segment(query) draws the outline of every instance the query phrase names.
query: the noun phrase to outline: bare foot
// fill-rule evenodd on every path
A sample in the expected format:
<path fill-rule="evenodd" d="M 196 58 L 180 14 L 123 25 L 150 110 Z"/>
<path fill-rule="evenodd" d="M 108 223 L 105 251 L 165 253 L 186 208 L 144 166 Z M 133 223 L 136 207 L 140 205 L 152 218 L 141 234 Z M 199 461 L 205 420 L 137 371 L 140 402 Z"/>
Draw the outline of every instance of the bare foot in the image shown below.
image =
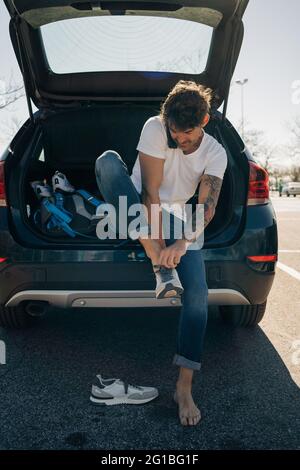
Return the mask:
<path fill-rule="evenodd" d="M 201 419 L 201 413 L 195 404 L 190 392 L 181 392 L 175 391 L 174 396 L 174 400 L 179 406 L 179 416 L 181 424 L 185 426 L 194 425 L 198 424 Z"/>

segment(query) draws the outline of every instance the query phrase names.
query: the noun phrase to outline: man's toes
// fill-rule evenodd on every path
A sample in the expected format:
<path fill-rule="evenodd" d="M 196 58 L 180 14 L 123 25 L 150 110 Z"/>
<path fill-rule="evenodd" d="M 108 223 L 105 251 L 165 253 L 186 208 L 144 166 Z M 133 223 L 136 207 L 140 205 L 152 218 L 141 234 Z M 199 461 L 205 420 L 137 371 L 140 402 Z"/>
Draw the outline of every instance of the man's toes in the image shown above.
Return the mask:
<path fill-rule="evenodd" d="M 188 417 L 187 420 L 188 420 L 188 424 L 189 426 L 193 425 L 193 418 L 192 417 Z"/>
<path fill-rule="evenodd" d="M 181 417 L 180 415 L 180 420 L 182 425 L 185 426 L 189 425 L 188 424 L 188 419 L 187 417 L 182 415 Z"/>
<path fill-rule="evenodd" d="M 199 421 L 198 415 L 197 417 L 196 415 L 193 419 L 193 425 L 196 425 Z"/>
<path fill-rule="evenodd" d="M 201 416 L 202 415 L 198 414 L 194 416 L 189 416 L 185 418 L 186 422 L 186 425 L 192 426 L 197 425 L 201 418 Z"/>
<path fill-rule="evenodd" d="M 185 426 L 192 426 L 198 424 L 201 418 L 201 415 L 199 414 L 193 417 L 183 416 L 184 415 L 180 416 L 180 418 L 181 424 Z"/>
<path fill-rule="evenodd" d="M 198 421 L 197 420 L 197 416 L 193 416 L 195 417 L 191 418 L 191 425 L 196 425 Z"/>
<path fill-rule="evenodd" d="M 201 419 L 201 415 L 199 412 L 194 418 L 194 425 L 198 424 L 198 423 Z"/>

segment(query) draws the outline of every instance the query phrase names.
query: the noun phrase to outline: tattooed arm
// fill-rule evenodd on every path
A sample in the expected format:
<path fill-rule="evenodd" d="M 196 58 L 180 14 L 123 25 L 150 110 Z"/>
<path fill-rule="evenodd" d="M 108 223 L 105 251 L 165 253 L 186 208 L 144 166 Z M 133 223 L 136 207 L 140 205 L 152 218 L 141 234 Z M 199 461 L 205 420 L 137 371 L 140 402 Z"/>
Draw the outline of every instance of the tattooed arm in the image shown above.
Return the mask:
<path fill-rule="evenodd" d="M 205 174 L 201 177 L 200 181 L 200 185 L 198 199 L 198 204 L 204 205 L 204 226 L 200 233 L 196 232 L 196 236 L 191 239 L 187 236 L 186 240 L 191 241 L 195 240 L 199 237 L 202 232 L 208 225 L 214 217 L 216 208 L 222 185 L 223 180 L 218 177 Z M 192 215 L 192 221 L 195 221 L 196 215 L 196 211 L 194 211 Z M 187 221 L 187 226 L 189 226 L 189 221 Z"/>
<path fill-rule="evenodd" d="M 210 223 L 213 218 L 215 213 L 215 209 L 217 205 L 221 189 L 223 180 L 219 177 L 208 175 L 203 175 L 201 178 L 199 193 L 198 198 L 198 204 L 204 204 L 204 213 L 205 227 Z"/>
<path fill-rule="evenodd" d="M 162 250 L 160 257 L 159 264 L 162 264 L 167 267 L 172 268 L 176 267 L 180 261 L 182 256 L 186 253 L 187 247 L 196 241 L 209 223 L 210 223 L 214 216 L 223 180 L 217 177 L 209 175 L 202 175 L 200 182 L 200 186 L 198 198 L 198 204 L 204 205 L 204 221 L 199 224 L 194 228 L 193 221 L 197 222 L 197 212 L 199 212 L 199 207 L 191 214 L 186 223 L 187 229 L 184 228 L 183 239 L 179 239 L 172 245 Z M 201 205 L 201 213 L 203 208 Z M 189 228 L 191 228 L 192 232 L 190 232 Z"/>

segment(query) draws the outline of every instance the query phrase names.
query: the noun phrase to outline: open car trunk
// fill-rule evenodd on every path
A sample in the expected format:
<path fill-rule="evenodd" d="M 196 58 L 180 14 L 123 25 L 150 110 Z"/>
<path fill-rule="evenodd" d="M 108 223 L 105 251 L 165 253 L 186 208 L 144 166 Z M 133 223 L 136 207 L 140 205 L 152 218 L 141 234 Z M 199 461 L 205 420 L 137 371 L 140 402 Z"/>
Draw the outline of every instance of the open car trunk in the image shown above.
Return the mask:
<path fill-rule="evenodd" d="M 11 17 L 10 26 L 11 40 L 23 75 L 30 116 L 30 124 L 34 129 L 34 135 L 29 145 L 24 146 L 24 155 L 14 155 L 14 160 L 18 160 L 11 175 L 10 192 L 12 231 L 20 243 L 30 246 L 71 248 L 75 245 L 86 246 L 119 246 L 119 240 L 62 236 L 51 237 L 40 232 L 33 219 L 37 206 L 37 201 L 29 182 L 46 179 L 49 184 L 56 170 L 63 172 L 75 188 L 83 189 L 100 198 L 95 178 L 95 161 L 100 154 L 109 149 L 119 152 L 131 171 L 137 155 L 136 147 L 143 124 L 151 116 L 158 114 L 161 101 L 180 79 L 195 81 L 211 88 L 213 92 L 212 109 L 213 116 L 206 130 L 224 146 L 228 155 L 228 164 L 215 216 L 205 231 L 205 247 L 226 246 L 242 234 L 247 197 L 249 169 L 247 159 L 242 153 L 242 145 L 233 129 L 222 123 L 216 111 L 224 101 L 223 117 L 225 117 L 229 87 L 242 43 L 244 30 L 242 19 L 249 0 L 196 0 L 190 1 L 168 0 L 161 2 L 154 0 L 86 2 L 79 0 L 4 0 Z M 192 67 L 182 67 L 174 41 L 177 37 L 186 47 L 182 56 L 188 64 L 187 52 L 196 51 L 204 59 L 196 70 Z M 162 52 L 167 42 L 175 55 L 175 66 L 169 59 L 169 48 L 165 58 Z M 144 44 L 144 26 L 146 17 L 152 18 Z M 196 40 L 188 33 L 193 23 L 198 23 Z M 137 26 L 133 42 L 126 43 L 130 39 L 133 20 Z M 33 116 L 30 100 L 41 110 Z M 162 29 L 161 20 L 174 26 L 169 30 Z M 138 241 L 130 241 L 121 247 L 135 247 Z M 70 57 L 76 59 L 75 63 L 62 68 Z M 170 31 L 161 38 L 157 38 L 159 31 Z M 107 27 L 112 39 L 105 43 Z M 186 202 L 197 204 L 197 193 L 193 199 Z M 52 61 L 51 50 L 60 65 Z M 94 51 L 96 62 L 90 61 Z M 194 39 L 191 45 L 187 42 L 187 38 Z M 103 30 L 105 36 L 96 35 Z"/>
<path fill-rule="evenodd" d="M 4 0 L 11 18 L 10 33 L 13 47 L 24 78 L 26 93 L 39 109 L 87 100 L 98 101 L 109 99 L 132 97 L 162 99 L 180 79 L 194 80 L 207 86 L 213 90 L 212 108 L 218 109 L 227 97 L 231 81 L 242 43 L 244 29 L 242 19 L 248 4 L 249 0 L 123 0 L 95 1 L 67 0 Z M 197 36 L 192 36 L 191 28 L 197 24 Z M 152 20 L 148 31 L 145 24 L 147 18 Z M 79 60 L 69 64 L 70 56 Z M 192 51 L 197 52 L 197 59 L 193 56 Z M 134 41 L 128 42 L 129 37 L 134 37 Z M 118 59 L 117 49 L 123 60 Z M 145 41 L 145 34 L 151 47 Z M 182 43 L 186 48 L 181 51 Z M 163 36 L 158 35 L 164 29 Z M 111 59 L 106 63 L 107 56 Z"/>
<path fill-rule="evenodd" d="M 16 222 L 17 236 L 21 242 L 25 240 L 31 245 L 38 246 L 38 241 L 43 241 L 42 245 L 69 247 L 76 245 L 91 246 L 117 246 L 125 240 L 115 239 L 99 240 L 96 235 L 89 239 L 78 236 L 72 238 L 65 233 L 60 237 L 42 234 L 33 220 L 33 216 L 38 206 L 38 200 L 31 187 L 29 182 L 46 179 L 49 184 L 56 169 L 65 174 L 72 185 L 77 189 L 85 189 L 98 198 L 104 200 L 98 189 L 95 176 L 95 162 L 98 156 L 108 149 L 117 151 L 126 163 L 130 174 L 138 153 L 136 148 L 143 125 L 148 118 L 159 113 L 159 105 L 153 104 L 127 103 L 118 104 L 104 104 L 54 112 L 41 113 L 37 123 L 34 141 L 22 159 L 22 163 L 19 167 L 20 175 L 15 172 L 12 178 L 19 178 L 20 183 L 11 185 L 20 188 L 15 206 L 19 208 L 20 214 L 16 211 L 12 212 Z M 245 202 L 247 195 L 247 164 L 237 145 L 232 138 L 229 127 L 222 129 L 221 119 L 217 116 L 209 121 L 206 131 L 220 141 L 227 151 L 228 163 L 215 216 L 205 231 L 205 245 L 216 245 L 232 241 L 242 227 Z M 126 244 L 121 244 L 120 248 L 128 248 L 140 243 L 129 239 Z M 197 190 L 194 196 L 189 202 L 197 204 Z M 24 230 L 26 225 L 26 235 Z"/>

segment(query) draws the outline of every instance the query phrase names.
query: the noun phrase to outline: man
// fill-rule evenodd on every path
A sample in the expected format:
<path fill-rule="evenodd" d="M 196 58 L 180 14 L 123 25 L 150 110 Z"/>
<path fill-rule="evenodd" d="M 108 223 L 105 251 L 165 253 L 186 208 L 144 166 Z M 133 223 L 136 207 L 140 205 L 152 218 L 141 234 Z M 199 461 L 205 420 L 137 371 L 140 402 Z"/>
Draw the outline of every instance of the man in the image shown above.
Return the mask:
<path fill-rule="evenodd" d="M 178 406 L 181 425 L 196 425 L 201 419 L 200 411 L 195 404 L 192 397 L 192 380 L 194 370 L 200 370 L 204 337 L 207 320 L 207 303 L 208 291 L 201 249 L 191 249 L 200 233 L 193 237 L 184 235 L 181 239 L 165 238 L 163 230 L 163 216 L 161 210 L 153 225 L 151 218 L 151 206 L 162 208 L 165 206 L 178 208 L 171 217 L 171 222 L 174 226 L 181 217 L 178 211 L 194 194 L 200 182 L 198 203 L 204 205 L 204 220 L 203 229 L 210 223 L 214 216 L 227 164 L 227 156 L 223 147 L 211 136 L 204 131 L 209 119 L 211 91 L 191 81 L 179 81 L 171 91 L 162 105 L 160 115 L 152 117 L 144 124 L 137 148 L 139 153 L 130 178 L 125 164 L 119 155 L 111 151 L 105 152 L 96 161 L 96 177 L 101 192 L 105 200 L 118 207 L 118 195 L 127 195 L 129 205 L 143 201 L 148 211 L 148 218 L 141 228 L 141 232 L 150 225 L 152 231 L 158 233 L 157 239 L 143 236 L 138 237 L 152 263 L 157 282 L 156 293 L 158 298 L 172 296 L 182 293 L 182 305 L 179 324 L 177 350 L 172 363 L 180 367 L 174 399 Z"/>
<path fill-rule="evenodd" d="M 279 193 L 279 197 L 283 197 L 282 196 L 283 182 L 281 178 L 279 181 L 278 189 Z"/>

